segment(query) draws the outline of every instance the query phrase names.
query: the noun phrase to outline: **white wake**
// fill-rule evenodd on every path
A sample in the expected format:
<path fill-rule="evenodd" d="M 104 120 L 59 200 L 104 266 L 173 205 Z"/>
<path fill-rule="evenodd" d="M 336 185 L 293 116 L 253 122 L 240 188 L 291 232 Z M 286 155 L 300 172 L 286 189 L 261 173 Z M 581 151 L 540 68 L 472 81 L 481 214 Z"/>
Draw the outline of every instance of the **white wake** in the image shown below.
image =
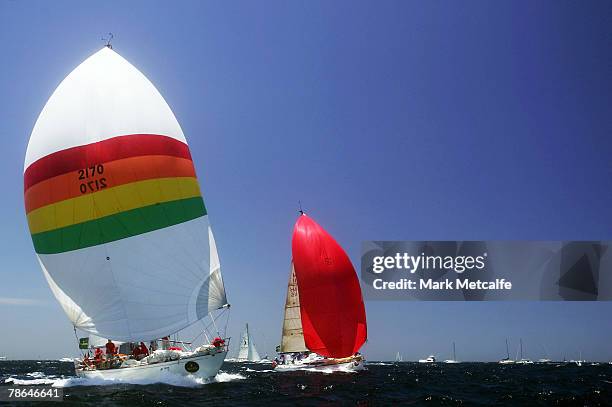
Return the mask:
<path fill-rule="evenodd" d="M 184 376 L 171 374 L 167 374 L 161 377 L 160 380 L 146 380 L 132 379 L 128 380 L 98 377 L 68 377 L 46 376 L 40 372 L 36 372 L 25 374 L 32 378 L 22 379 L 11 377 L 7 378 L 4 382 L 22 386 L 43 385 L 48 385 L 61 388 L 79 386 L 102 386 L 118 384 L 124 384 L 145 385 L 162 383 L 180 387 L 196 387 L 207 384 L 214 383 L 222 383 L 246 379 L 246 377 L 237 373 L 229 373 L 220 371 L 213 380 L 207 380 L 191 376 Z"/>

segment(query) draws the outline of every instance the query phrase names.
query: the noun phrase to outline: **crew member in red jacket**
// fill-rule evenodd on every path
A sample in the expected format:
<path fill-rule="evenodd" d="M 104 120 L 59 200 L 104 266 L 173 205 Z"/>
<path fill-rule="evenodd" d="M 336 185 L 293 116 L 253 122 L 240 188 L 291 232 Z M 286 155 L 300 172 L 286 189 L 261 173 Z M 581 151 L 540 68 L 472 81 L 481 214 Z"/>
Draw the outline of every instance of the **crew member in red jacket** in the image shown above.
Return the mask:
<path fill-rule="evenodd" d="M 111 340 L 112 339 L 108 339 L 108 341 L 105 346 L 106 348 L 106 353 L 107 357 L 111 357 L 117 354 L 117 348 L 115 345 Z"/>
<path fill-rule="evenodd" d="M 143 357 L 149 356 L 149 351 L 144 342 L 140 342 L 139 351 L 140 355 Z"/>

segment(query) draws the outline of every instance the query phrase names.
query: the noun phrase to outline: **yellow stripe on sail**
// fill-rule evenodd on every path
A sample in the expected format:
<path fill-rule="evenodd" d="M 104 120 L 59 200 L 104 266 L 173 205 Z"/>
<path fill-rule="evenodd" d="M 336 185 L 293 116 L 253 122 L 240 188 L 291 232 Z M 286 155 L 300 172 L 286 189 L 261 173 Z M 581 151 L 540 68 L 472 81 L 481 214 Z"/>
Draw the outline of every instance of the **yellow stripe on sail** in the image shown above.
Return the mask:
<path fill-rule="evenodd" d="M 48 205 L 30 212 L 27 216 L 31 234 L 39 233 L 93 220 L 125 211 L 160 203 L 201 196 L 197 179 L 193 177 L 176 177 L 145 180 L 102 190 L 93 194 L 89 194 Z"/>

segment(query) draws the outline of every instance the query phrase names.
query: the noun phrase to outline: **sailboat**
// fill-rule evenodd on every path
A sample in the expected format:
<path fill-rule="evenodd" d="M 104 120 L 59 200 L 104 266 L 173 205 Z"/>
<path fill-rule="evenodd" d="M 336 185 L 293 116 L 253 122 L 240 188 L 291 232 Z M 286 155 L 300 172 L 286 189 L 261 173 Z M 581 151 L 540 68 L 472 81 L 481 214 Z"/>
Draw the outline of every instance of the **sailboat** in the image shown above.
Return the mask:
<path fill-rule="evenodd" d="M 515 361 L 510 359 L 509 354 L 508 340 L 506 337 L 506 344 L 507 356 L 499 361 L 498 363 L 501 364 L 514 364 L 515 362 Z"/>
<path fill-rule="evenodd" d="M 355 271 L 347 255 L 338 243 L 319 225 L 302 211 L 295 224 L 292 239 L 292 259 L 286 300 L 281 342 L 278 348 L 279 356 L 272 364 L 277 371 L 286 371 L 303 369 L 331 371 L 351 371 L 364 369 L 364 359 L 358 351 L 367 339 L 367 327 L 365 310 L 360 287 Z"/>
<path fill-rule="evenodd" d="M 398 352 L 396 353 L 395 362 L 403 362 L 403 356 L 399 353 L 401 352 Z"/>
<path fill-rule="evenodd" d="M 461 362 L 457 361 L 456 356 L 455 342 L 453 342 L 453 358 L 449 360 L 445 360 L 444 363 L 450 364 L 454 364 L 459 363 Z"/>
<path fill-rule="evenodd" d="M 520 358 L 517 362 L 516 360 L 516 364 L 533 364 L 534 362 L 532 360 L 523 358 L 523 348 L 522 339 L 520 339 Z"/>
<path fill-rule="evenodd" d="M 427 358 L 418 360 L 419 363 L 436 363 L 437 361 L 436 357 L 433 355 L 429 355 Z"/>
<path fill-rule="evenodd" d="M 580 350 L 579 354 L 579 358 L 578 360 L 574 360 L 570 361 L 570 363 L 574 363 L 577 366 L 581 367 L 585 361 L 582 359 L 582 355 Z"/>
<path fill-rule="evenodd" d="M 236 361 L 240 361 L 255 362 L 259 362 L 261 359 L 256 349 L 253 341 L 249 331 L 248 322 L 242 335 L 241 340 L 239 352 Z"/>
<path fill-rule="evenodd" d="M 212 340 L 204 329 L 206 341 L 199 346 L 183 342 L 172 344 L 168 337 L 207 318 L 215 318 L 229 310 L 217 250 L 188 145 L 182 130 L 169 106 L 151 82 L 108 44 L 76 67 L 57 87 L 42 110 L 31 133 L 24 164 L 24 189 L 27 218 L 36 255 L 50 289 L 77 331 L 128 344 L 147 342 L 149 356 L 136 360 L 119 351 L 92 360 L 89 353 L 102 348 L 90 346 L 88 337 L 81 338 L 79 346 L 85 352 L 75 364 L 76 375 L 120 379 L 158 379 L 167 373 L 208 379 L 215 376 L 224 361 L 229 342 L 218 336 Z M 161 349 L 154 350 L 161 337 Z"/>

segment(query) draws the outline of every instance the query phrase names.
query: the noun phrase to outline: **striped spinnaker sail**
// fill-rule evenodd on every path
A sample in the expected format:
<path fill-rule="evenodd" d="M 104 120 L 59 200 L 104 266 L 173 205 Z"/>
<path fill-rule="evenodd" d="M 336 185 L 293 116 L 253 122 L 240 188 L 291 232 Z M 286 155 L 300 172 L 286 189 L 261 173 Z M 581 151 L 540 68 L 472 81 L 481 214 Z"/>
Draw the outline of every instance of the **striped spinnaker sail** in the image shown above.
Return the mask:
<path fill-rule="evenodd" d="M 97 335 L 121 341 L 152 340 L 182 330 L 227 303 L 214 239 L 189 148 L 180 126 L 170 108 L 152 83 L 137 69 L 111 49 L 105 47 L 84 61 L 61 82 L 44 107 L 31 134 L 24 165 L 25 208 L 35 250 L 44 274 L 54 294 L 75 327 Z"/>

